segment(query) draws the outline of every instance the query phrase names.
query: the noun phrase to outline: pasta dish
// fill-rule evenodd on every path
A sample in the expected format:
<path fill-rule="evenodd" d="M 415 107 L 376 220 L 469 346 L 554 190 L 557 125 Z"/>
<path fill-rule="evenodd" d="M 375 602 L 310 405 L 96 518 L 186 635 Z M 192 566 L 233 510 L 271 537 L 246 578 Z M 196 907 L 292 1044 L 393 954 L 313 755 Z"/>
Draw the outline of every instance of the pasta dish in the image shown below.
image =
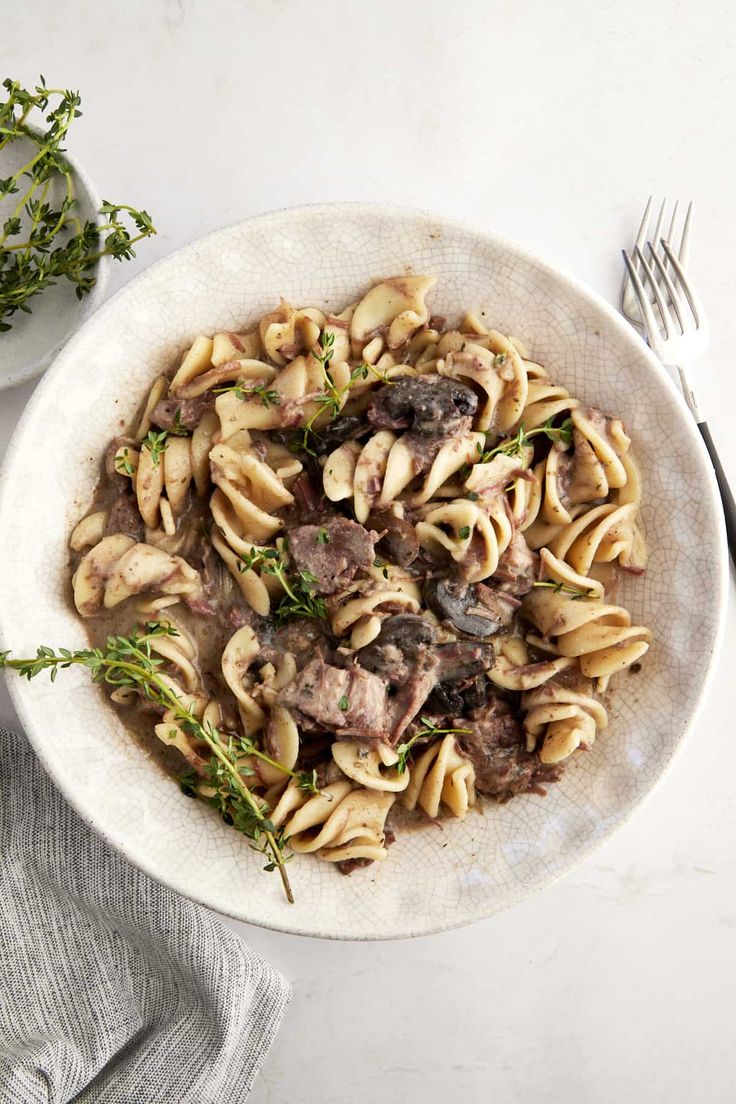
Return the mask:
<path fill-rule="evenodd" d="M 616 415 L 587 406 L 534 361 L 520 339 L 503 335 L 471 312 L 451 325 L 426 305 L 434 277 L 408 275 L 385 279 L 339 313 L 281 303 L 248 332 L 198 335 L 175 370 L 155 380 L 130 431 L 111 440 L 93 506 L 71 535 L 74 601 L 96 648 L 140 629 L 160 687 L 155 695 L 123 678 L 113 681 L 111 696 L 131 727 L 191 795 L 212 804 L 227 822 L 246 831 L 253 808 L 279 844 L 335 864 L 343 873 L 385 858 L 406 822 L 466 816 L 483 798 L 501 802 L 526 793 L 543 794 L 577 753 L 589 752 L 608 722 L 607 691 L 614 675 L 637 668 L 652 638 L 615 599 L 620 572 L 643 573 L 647 554 L 640 518 L 641 480 L 626 431 Z M 232 773 L 250 804 L 239 804 Z"/>

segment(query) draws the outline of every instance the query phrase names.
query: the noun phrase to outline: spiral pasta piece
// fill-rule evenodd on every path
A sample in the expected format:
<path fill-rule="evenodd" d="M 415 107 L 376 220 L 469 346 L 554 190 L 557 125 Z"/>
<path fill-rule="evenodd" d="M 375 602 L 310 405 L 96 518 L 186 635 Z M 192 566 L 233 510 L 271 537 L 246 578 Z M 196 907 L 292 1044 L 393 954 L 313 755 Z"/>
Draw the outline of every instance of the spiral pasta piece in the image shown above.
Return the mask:
<path fill-rule="evenodd" d="M 566 759 L 581 747 L 588 749 L 593 745 L 598 731 L 607 727 L 608 719 L 606 708 L 589 692 L 584 693 L 551 680 L 536 689 L 525 692 L 522 697 L 522 707 L 525 711 L 524 725 L 529 737 L 529 750 L 535 750 L 541 738 L 540 761 L 546 764 L 558 763 Z"/>
<path fill-rule="evenodd" d="M 411 439 L 400 437 L 391 430 L 379 430 L 362 445 L 349 440 L 328 455 L 323 472 L 323 487 L 328 498 L 335 502 L 352 498 L 355 518 L 364 524 L 375 505 L 380 508 L 391 504 L 410 488 L 419 475 L 422 463 L 413 449 Z M 420 505 L 427 502 L 452 476 L 477 459 L 485 439 L 483 434 L 473 433 L 442 442 L 425 473 L 420 485 L 408 493 L 407 500 L 410 505 Z"/>
<path fill-rule="evenodd" d="M 556 533 L 550 542 L 549 546 L 554 555 L 568 562 L 575 571 L 583 575 L 589 572 L 594 562 L 611 563 L 629 552 L 632 544 L 633 528 L 637 507 L 633 502 L 619 506 L 615 503 L 604 503 L 583 513 Z"/>
<path fill-rule="evenodd" d="M 502 497 L 496 496 L 486 500 L 473 502 L 466 498 L 458 499 L 429 508 L 421 521 L 417 522 L 415 528 L 420 544 L 427 549 L 444 548 L 456 563 L 462 565 L 462 576 L 470 582 L 482 581 L 496 572 L 500 557 L 509 545 L 514 531 Z"/>
<path fill-rule="evenodd" d="M 111 609 L 135 594 L 146 593 L 194 597 L 202 592 L 199 573 L 180 557 L 170 555 L 148 544 L 138 543 L 123 534 L 113 534 L 104 538 L 83 556 L 72 580 L 76 608 L 83 617 L 91 617 L 103 608 Z"/>
<path fill-rule="evenodd" d="M 339 638 L 351 632 L 351 647 L 357 649 L 365 646 L 379 634 L 382 620 L 389 615 L 399 613 L 418 613 L 421 608 L 421 599 L 418 584 L 410 575 L 398 567 L 389 564 L 382 568 L 372 567 L 368 571 L 371 581 L 370 588 L 361 593 L 351 590 L 337 596 L 337 600 L 332 604 L 329 613 L 332 631 Z"/>
<path fill-rule="evenodd" d="M 303 469 L 300 462 L 284 454 L 285 450 L 272 447 L 263 458 L 253 445 L 250 434 L 246 432 L 214 445 L 209 454 L 212 481 L 216 488 L 210 500 L 210 508 L 216 528 L 211 538 L 214 547 L 225 563 L 250 607 L 261 616 L 268 616 L 272 593 L 279 594 L 282 585 L 272 576 L 262 577 L 257 568 L 246 568 L 243 559 L 279 534 L 284 526 L 283 520 L 273 512 L 292 503 L 295 498 L 285 485 Z"/>
<path fill-rule="evenodd" d="M 529 379 L 529 370 L 526 364 L 528 383 L 526 402 L 521 419 L 524 429 L 528 432 L 541 426 L 550 419 L 555 419 L 563 415 L 569 415 L 580 406 L 579 400 L 571 396 L 568 390 L 563 385 L 552 382 L 545 374 Z"/>
<path fill-rule="evenodd" d="M 356 788 L 348 780 L 331 783 L 322 789 L 318 795 L 309 796 L 299 791 L 296 782 L 292 779 L 271 815 L 272 823 L 284 830 L 291 848 L 298 853 L 313 853 L 324 860 L 334 862 L 353 857 L 360 857 L 381 860 L 386 857 L 385 838 L 385 819 L 396 797 L 391 792 Z"/>
<path fill-rule="evenodd" d="M 466 383 L 472 383 L 483 396 L 474 422 L 477 429 L 483 431 L 490 430 L 493 424 L 495 411 L 504 392 L 504 381 L 495 366 L 496 355 L 488 349 L 476 343 L 463 341 L 461 350 L 448 352 L 445 358 L 437 363 L 438 374 Z"/>
<path fill-rule="evenodd" d="M 224 679 L 236 699 L 245 736 L 251 736 L 262 728 L 266 719 L 265 713 L 255 700 L 250 690 L 252 682 L 248 674 L 249 668 L 260 650 L 260 644 L 252 627 L 245 625 L 231 636 L 222 653 L 221 666 Z"/>
<path fill-rule="evenodd" d="M 527 635 L 527 642 L 542 650 L 559 656 L 577 658 L 581 672 L 588 678 L 606 679 L 639 660 L 648 650 L 651 640 L 651 631 L 645 627 L 631 624 L 631 616 L 624 608 L 605 603 L 600 584 L 565 569 L 556 558 L 544 550 L 542 557 L 543 569 L 549 573 L 550 581 L 579 589 L 576 595 L 551 586 L 535 588 L 524 597 L 522 608 L 524 617 L 541 635 Z"/>
<path fill-rule="evenodd" d="M 504 690 L 520 692 L 535 688 L 545 683 L 563 671 L 576 667 L 576 660 L 569 657 L 531 661 L 524 641 L 517 637 L 506 637 L 500 639 L 493 669 L 488 671 L 488 677 L 495 685 Z"/>
<path fill-rule="evenodd" d="M 331 751 L 334 761 L 346 777 L 365 788 L 393 792 L 400 792 L 406 789 L 409 783 L 409 775 L 407 771 L 399 773 L 396 767 L 399 758 L 396 752 L 386 745 L 369 746 L 356 741 L 341 740 L 333 743 Z"/>
<path fill-rule="evenodd" d="M 447 807 L 455 817 L 462 819 L 476 802 L 475 781 L 475 769 L 469 760 L 460 755 L 453 735 L 449 734 L 428 747 L 417 759 L 411 768 L 411 776 L 402 800 L 403 806 L 412 812 L 418 805 L 431 819 L 438 816 L 441 804 Z"/>
<path fill-rule="evenodd" d="M 139 450 L 121 445 L 115 456 L 115 466 L 118 473 L 129 477 L 135 494 L 139 513 L 147 529 L 153 533 L 160 527 L 164 535 L 172 536 L 176 533 L 179 520 L 186 507 L 190 485 L 193 481 L 197 492 L 200 496 L 206 493 L 209 481 L 209 453 L 215 436 L 219 429 L 219 421 L 216 414 L 211 411 L 204 414 L 191 436 L 169 436 L 161 452 L 152 450 L 144 442 Z"/>
<path fill-rule="evenodd" d="M 365 354 L 366 345 L 377 338 L 373 337 L 380 331 L 386 336 L 377 339 L 391 349 L 400 348 L 429 318 L 429 310 L 425 301 L 427 294 L 436 283 L 436 277 L 420 276 L 401 276 L 388 279 L 372 287 L 355 306 L 350 325 L 350 334 L 354 355 Z"/>

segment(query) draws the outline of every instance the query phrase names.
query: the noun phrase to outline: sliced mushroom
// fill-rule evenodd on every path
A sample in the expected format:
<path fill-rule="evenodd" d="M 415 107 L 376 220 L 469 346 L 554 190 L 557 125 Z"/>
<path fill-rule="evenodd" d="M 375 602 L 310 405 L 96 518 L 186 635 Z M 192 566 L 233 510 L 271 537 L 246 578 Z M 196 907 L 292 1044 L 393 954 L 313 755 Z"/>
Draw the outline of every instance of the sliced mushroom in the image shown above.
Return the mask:
<path fill-rule="evenodd" d="M 393 563 L 402 567 L 406 567 L 413 563 L 419 553 L 419 540 L 414 527 L 409 522 L 392 514 L 374 512 L 369 515 L 366 524 L 367 528 L 379 533 L 383 533 L 376 546 L 378 552 L 382 554 Z"/>
<path fill-rule="evenodd" d="M 379 390 L 369 406 L 367 414 L 369 420 L 373 425 L 390 429 L 410 429 L 419 434 L 450 436 L 469 427 L 468 418 L 475 414 L 478 406 L 477 396 L 468 386 L 440 376 L 398 376 L 391 384 L 387 384 Z"/>
<path fill-rule="evenodd" d="M 437 639 L 437 634 L 433 624 L 421 616 L 412 614 L 399 614 L 386 619 L 377 638 L 370 644 L 359 651 L 357 655 L 358 662 L 367 669 L 393 681 L 401 681 L 405 676 L 407 669 L 406 661 L 416 659 L 420 652 L 434 645 Z"/>
<path fill-rule="evenodd" d="M 508 623 L 507 619 L 502 619 L 499 611 L 489 609 L 480 599 L 476 586 L 446 578 L 430 579 L 425 588 L 425 600 L 430 608 L 440 620 L 448 622 L 456 629 L 465 635 L 478 639 L 486 639 L 501 631 Z"/>

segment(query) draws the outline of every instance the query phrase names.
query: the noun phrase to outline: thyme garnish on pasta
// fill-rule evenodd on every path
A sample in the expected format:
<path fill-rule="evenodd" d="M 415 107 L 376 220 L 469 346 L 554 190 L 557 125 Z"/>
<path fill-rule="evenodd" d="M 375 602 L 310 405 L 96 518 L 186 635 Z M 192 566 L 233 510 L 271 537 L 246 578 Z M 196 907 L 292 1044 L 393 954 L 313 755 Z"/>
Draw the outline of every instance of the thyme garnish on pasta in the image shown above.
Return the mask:
<path fill-rule="evenodd" d="M 241 555 L 238 569 L 241 573 L 256 568 L 263 573 L 277 577 L 286 593 L 273 615 L 280 624 L 296 618 L 310 618 L 325 619 L 327 615 L 325 599 L 313 593 L 313 585 L 317 580 L 310 571 L 301 571 L 290 574 L 282 553 L 276 549 L 265 549 L 253 548 L 246 554 Z"/>
<path fill-rule="evenodd" d="M 387 378 L 387 374 L 364 362 L 352 368 L 347 384 L 343 387 L 337 387 L 328 370 L 334 353 L 334 334 L 324 330 L 320 335 L 318 347 L 320 352 L 311 349 L 311 354 L 323 367 L 325 392 L 315 396 L 313 400 L 318 407 L 307 422 L 293 438 L 289 446 L 292 451 L 303 451 L 313 456 L 317 455 L 315 443 L 319 438 L 319 431 L 314 428 L 315 421 L 325 412 L 329 413 L 331 423 L 339 416 L 345 400 L 353 384 L 359 379 L 366 380 L 371 372 L 384 383 L 390 385 L 395 382 Z"/>
<path fill-rule="evenodd" d="M 239 398 L 246 399 L 256 396 L 260 398 L 263 406 L 268 409 L 271 405 L 279 406 L 281 403 L 281 398 L 278 391 L 267 388 L 265 384 L 259 384 L 255 386 L 244 386 L 243 382 L 240 381 L 223 387 L 214 389 L 213 393 L 217 394 L 230 393 L 236 394 Z"/>
<path fill-rule="evenodd" d="M 115 468 L 118 473 L 127 475 L 131 477 L 135 475 L 135 469 L 130 459 L 129 448 L 124 448 L 120 454 L 115 457 Z"/>
<path fill-rule="evenodd" d="M 72 168 L 64 158 L 62 146 L 73 120 L 81 115 L 79 92 L 47 88 L 43 76 L 33 92 L 8 77 L 2 82 L 8 98 L 0 103 L 0 152 L 18 139 L 32 142 L 35 150 L 16 172 L 0 181 L 0 201 L 9 196 L 19 196 L 0 226 L 0 332 L 11 329 L 9 319 L 19 310 L 30 314 L 29 300 L 63 277 L 73 283 L 79 300 L 95 286 L 94 266 L 105 254 L 120 260 L 135 257 L 134 244 L 156 232 L 148 213 L 126 205 L 103 202 L 98 213 L 105 217 L 102 226 L 93 221 L 81 222 L 76 212 Z M 55 178 L 64 180 L 65 192 L 59 207 L 53 207 L 48 194 Z M 44 116 L 45 130 L 34 124 L 32 116 L 39 112 Z M 132 233 L 125 220 L 132 222 L 137 233 Z"/>
<path fill-rule="evenodd" d="M 231 824 L 250 839 L 254 848 L 269 859 L 265 869 L 279 871 L 287 898 L 291 903 L 294 899 L 285 867 L 284 836 L 270 821 L 268 806 L 251 793 L 244 778 L 251 770 L 238 764 L 239 755 L 254 753 L 251 742 L 229 734 L 222 733 L 209 720 L 203 723 L 183 701 L 159 670 L 166 660 L 153 652 L 152 643 L 156 638 L 179 635 L 173 627 L 156 622 L 147 622 L 142 633 L 133 633 L 129 636 L 108 636 L 104 647 L 72 651 L 62 648 L 57 652 L 40 645 L 34 658 L 12 658 L 9 652 L 0 653 L 0 668 L 12 669 L 29 680 L 47 670 L 53 683 L 59 671 L 77 665 L 87 667 L 93 681 L 113 687 L 135 687 L 141 691 L 146 699 L 170 710 L 186 732 L 207 744 L 212 754 L 205 778 L 216 790 L 208 799 Z"/>
<path fill-rule="evenodd" d="M 579 600 L 596 596 L 594 588 L 581 588 L 561 581 L 557 582 L 553 580 L 536 581 L 532 585 L 536 588 L 547 588 L 552 589 L 554 593 L 564 593 L 572 596 L 572 600 Z"/>
<path fill-rule="evenodd" d="M 489 450 L 484 451 L 478 445 L 479 463 L 486 463 L 499 454 L 522 457 L 524 451 L 532 442 L 535 437 L 543 435 L 550 441 L 568 445 L 572 442 L 573 419 L 568 418 L 559 427 L 553 426 L 553 419 L 549 418 L 543 425 L 526 432 L 522 424 L 514 436 L 503 441 Z"/>
<path fill-rule="evenodd" d="M 399 757 L 396 766 L 397 773 L 402 774 L 407 770 L 409 757 L 413 747 L 419 740 L 425 739 L 429 741 L 441 736 L 452 735 L 470 734 L 471 730 L 464 728 L 438 728 L 427 716 L 421 716 L 422 727 L 412 734 L 410 738 L 397 746 L 396 751 Z"/>
<path fill-rule="evenodd" d="M 169 431 L 165 430 L 158 431 L 150 430 L 141 443 L 143 447 L 150 453 L 152 464 L 157 468 L 161 456 L 166 450 Z"/>

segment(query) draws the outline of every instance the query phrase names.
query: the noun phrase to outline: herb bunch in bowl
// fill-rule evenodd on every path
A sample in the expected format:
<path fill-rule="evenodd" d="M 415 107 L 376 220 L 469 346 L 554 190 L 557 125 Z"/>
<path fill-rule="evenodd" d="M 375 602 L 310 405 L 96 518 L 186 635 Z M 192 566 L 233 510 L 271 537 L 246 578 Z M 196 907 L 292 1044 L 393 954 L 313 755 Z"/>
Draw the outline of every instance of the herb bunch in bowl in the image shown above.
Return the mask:
<path fill-rule="evenodd" d="M 125 205 L 103 201 L 97 222 L 78 218 L 72 166 L 65 160 L 63 144 L 73 121 L 81 115 L 79 92 L 47 88 L 43 75 L 33 92 L 23 88 L 18 82 L 6 77 L 2 85 L 7 98 L 0 101 L 0 332 L 11 330 L 11 320 L 16 311 L 31 312 L 30 300 L 62 279 L 72 282 L 79 300 L 94 287 L 96 264 L 105 255 L 122 261 L 134 257 L 135 243 L 156 233 L 148 212 Z M 3 152 L 20 140 L 29 152 L 23 164 L 8 176 L 3 176 Z M 64 184 L 62 201 L 52 199 L 58 181 Z"/>

